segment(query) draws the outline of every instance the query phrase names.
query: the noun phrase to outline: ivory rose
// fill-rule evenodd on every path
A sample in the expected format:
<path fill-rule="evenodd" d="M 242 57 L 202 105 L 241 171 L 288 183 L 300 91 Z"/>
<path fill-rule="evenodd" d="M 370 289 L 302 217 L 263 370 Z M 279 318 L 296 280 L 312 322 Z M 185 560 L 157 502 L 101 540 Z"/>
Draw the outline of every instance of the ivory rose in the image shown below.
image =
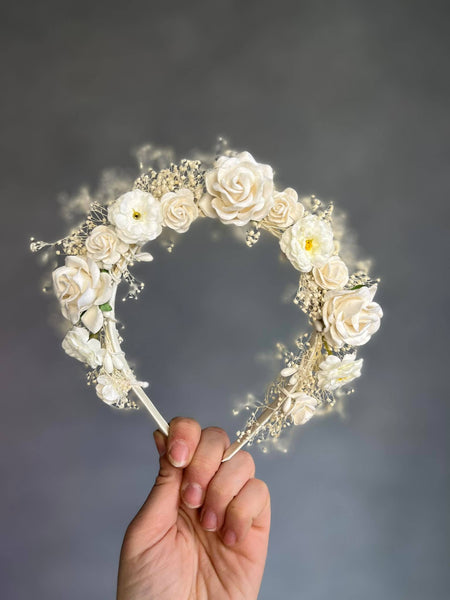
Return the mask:
<path fill-rule="evenodd" d="M 297 192 L 291 188 L 286 188 L 284 191 L 274 193 L 273 198 L 274 202 L 265 219 L 268 224 L 284 230 L 302 217 L 304 212 L 304 207 L 298 200 Z"/>
<path fill-rule="evenodd" d="M 320 363 L 317 375 L 319 386 L 326 391 L 333 391 L 352 381 L 361 375 L 361 371 L 363 359 L 356 360 L 356 354 L 345 354 L 342 359 L 334 355 L 327 356 L 325 360 Z"/>
<path fill-rule="evenodd" d="M 192 223 L 198 216 L 199 211 L 194 199 L 194 195 L 192 191 L 186 188 L 182 188 L 175 192 L 169 192 L 163 195 L 161 199 L 161 204 L 163 220 L 163 224 L 179 233 L 183 233 L 187 231 Z"/>
<path fill-rule="evenodd" d="M 379 328 L 382 315 L 382 309 L 373 299 L 378 286 L 374 285 L 369 288 L 364 286 L 356 290 L 348 290 L 330 291 L 325 294 L 322 315 L 325 327 L 323 333 L 327 342 L 334 347 L 339 348 L 346 344 L 353 346 L 359 346 L 368 342 L 371 337 Z"/>
<path fill-rule="evenodd" d="M 317 399 L 313 397 L 306 394 L 301 394 L 296 400 L 293 408 L 290 413 L 291 416 L 295 425 L 302 425 L 306 423 L 313 416 L 317 406 Z"/>
<path fill-rule="evenodd" d="M 332 256 L 326 264 L 321 267 L 314 267 L 312 271 L 314 279 L 319 286 L 324 289 L 334 290 L 335 289 L 343 289 L 347 283 L 349 278 L 348 268 L 344 262 L 337 256 Z"/>
<path fill-rule="evenodd" d="M 309 272 L 314 267 L 323 267 L 332 255 L 334 249 L 332 227 L 325 221 L 314 215 L 308 215 L 295 222 L 292 226 L 285 230 L 280 240 L 280 247 L 294 267 L 298 270 L 304 272 Z"/>
<path fill-rule="evenodd" d="M 62 342 L 62 347 L 68 355 L 84 363 L 88 364 L 92 369 L 102 365 L 103 359 L 102 357 L 103 353 L 100 342 L 96 338 L 89 339 L 89 331 L 83 327 L 73 327 L 66 335 Z"/>
<path fill-rule="evenodd" d="M 109 268 L 118 262 L 127 251 L 129 247 L 126 243 L 119 239 L 115 231 L 110 227 L 103 225 L 99 225 L 92 230 L 86 241 L 86 248 L 88 257 L 100 263 L 102 267 Z"/>
<path fill-rule="evenodd" d="M 141 190 L 133 190 L 122 195 L 108 208 L 108 219 L 116 228 L 117 234 L 121 240 L 129 244 L 143 244 L 154 239 L 159 236 L 162 230 L 162 215 L 160 203 L 152 195 Z"/>
<path fill-rule="evenodd" d="M 265 217 L 273 204 L 273 169 L 268 165 L 257 163 L 251 154 L 246 151 L 233 156 L 220 156 L 215 163 L 214 168 L 206 173 L 205 178 L 207 192 L 201 199 L 199 205 L 207 216 L 220 219 L 224 224 L 245 225 L 251 220 L 259 221 Z"/>
<path fill-rule="evenodd" d="M 112 281 L 109 273 L 101 272 L 97 264 L 92 259 L 79 256 L 66 256 L 65 265 L 54 270 L 52 276 L 55 293 L 60 303 L 63 316 L 75 324 L 80 320 L 81 313 L 84 313 L 81 320 L 86 327 L 95 334 L 100 329 L 103 323 L 103 312 L 97 307 L 107 302 L 111 298 L 112 290 Z"/>

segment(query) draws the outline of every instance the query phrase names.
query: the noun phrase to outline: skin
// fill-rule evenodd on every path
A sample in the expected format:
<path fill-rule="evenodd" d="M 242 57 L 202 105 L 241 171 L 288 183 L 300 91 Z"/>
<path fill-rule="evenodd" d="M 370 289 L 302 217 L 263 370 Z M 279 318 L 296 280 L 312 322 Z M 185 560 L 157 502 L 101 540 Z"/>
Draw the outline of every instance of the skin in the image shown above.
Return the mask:
<path fill-rule="evenodd" d="M 160 457 L 160 468 L 154 485 L 145 503 L 127 528 L 122 547 L 119 566 L 117 600 L 242 600 L 257 599 L 266 560 L 270 523 L 270 495 L 265 482 L 254 478 L 255 467 L 251 454 L 240 450 L 229 462 L 221 463 L 223 453 L 230 443 L 227 435 L 222 429 L 211 427 L 202 430 L 197 422 L 187 418 L 176 418 L 170 424 L 168 439 L 158 431 L 153 434 Z"/>

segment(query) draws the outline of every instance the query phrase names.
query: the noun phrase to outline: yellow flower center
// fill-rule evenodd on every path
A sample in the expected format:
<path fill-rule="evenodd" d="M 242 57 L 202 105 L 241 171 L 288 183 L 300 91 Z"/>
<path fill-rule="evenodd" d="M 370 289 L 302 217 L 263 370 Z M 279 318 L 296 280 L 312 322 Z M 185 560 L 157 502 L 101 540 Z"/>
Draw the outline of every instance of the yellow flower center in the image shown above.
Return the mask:
<path fill-rule="evenodd" d="M 311 239 L 307 239 L 305 242 L 305 249 L 306 251 L 310 251 L 312 248 L 313 244 L 313 240 Z"/>
<path fill-rule="evenodd" d="M 142 217 L 141 213 L 135 210 L 134 210 L 132 215 L 133 219 L 138 220 Z"/>

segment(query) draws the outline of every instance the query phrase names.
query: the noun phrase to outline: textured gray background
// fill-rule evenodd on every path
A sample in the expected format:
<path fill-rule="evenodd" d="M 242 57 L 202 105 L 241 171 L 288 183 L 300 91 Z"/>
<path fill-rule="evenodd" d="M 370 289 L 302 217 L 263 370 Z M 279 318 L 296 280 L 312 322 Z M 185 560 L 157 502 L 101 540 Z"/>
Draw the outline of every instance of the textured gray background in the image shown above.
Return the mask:
<path fill-rule="evenodd" d="M 403 1 L 303 2 L 234 1 L 208 2 L 59 2 L 6 2 L 1 10 L 1 205 L 2 307 L 1 362 L 2 400 L 0 463 L 2 473 L 0 595 L 1 599 L 113 599 L 118 558 L 124 529 L 145 497 L 155 475 L 156 457 L 151 436 L 153 425 L 144 411 L 123 415 L 101 404 L 85 385 L 81 365 L 65 356 L 49 323 L 51 300 L 39 293 L 41 271 L 25 246 L 31 233 L 45 240 L 66 233 L 57 208 L 57 195 L 64 190 L 74 193 L 82 182 L 93 186 L 105 166 L 133 166 L 130 149 L 147 140 L 176 147 L 181 154 L 193 146 L 209 149 L 219 133 L 274 166 L 282 183 L 336 202 L 347 211 L 364 250 L 377 259 L 374 271 L 384 279 L 378 296 L 386 312 L 381 331 L 361 353 L 366 359 L 364 376 L 350 402 L 347 421 L 335 416 L 298 430 L 289 455 L 255 453 L 258 475 L 269 483 L 273 502 L 273 525 L 261 599 L 442 600 L 449 597 L 448 355 L 449 155 L 448 3 Z M 297 276 L 278 262 L 275 240 L 266 239 L 251 250 L 229 238 L 211 243 L 205 221 L 184 237 L 172 256 L 156 250 L 157 260 L 138 271 L 148 284 L 141 301 L 120 307 L 127 326 L 126 349 L 138 361 L 138 376 L 150 379 L 152 396 L 168 418 L 181 414 L 224 427 L 231 436 L 243 421 L 231 416 L 231 399 L 250 391 L 261 393 L 276 371 L 253 358 L 271 349 L 277 340 L 291 341 L 306 323 L 293 305 L 280 304 L 280 294 Z"/>

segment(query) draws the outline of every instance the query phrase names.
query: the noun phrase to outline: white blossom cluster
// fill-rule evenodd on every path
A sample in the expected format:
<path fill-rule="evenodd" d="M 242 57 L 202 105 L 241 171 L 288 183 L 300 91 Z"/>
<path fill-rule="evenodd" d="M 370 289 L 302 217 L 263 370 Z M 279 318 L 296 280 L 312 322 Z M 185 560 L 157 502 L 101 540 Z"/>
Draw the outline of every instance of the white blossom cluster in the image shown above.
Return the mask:
<path fill-rule="evenodd" d="M 301 201 L 293 188 L 277 190 L 274 184 L 272 167 L 258 163 L 249 152 L 229 152 L 217 158 L 211 167 L 204 170 L 203 193 L 199 198 L 197 179 L 195 190 L 179 185 L 176 180 L 159 196 L 135 187 L 109 202 L 97 223 L 90 223 L 68 248 L 74 248 L 73 253 L 66 253 L 64 264 L 52 272 L 53 287 L 63 315 L 72 325 L 61 344 L 66 353 L 84 363 L 93 371 L 97 394 L 106 403 L 121 407 L 125 405 L 128 391 L 136 380 L 121 350 L 115 325 L 115 292 L 120 282 L 128 277 L 128 267 L 137 261 L 151 261 L 152 256 L 140 248 L 161 235 L 164 227 L 179 233 L 186 233 L 197 218 L 206 217 L 217 219 L 225 225 L 252 226 L 253 242 L 259 238 L 259 230 L 265 230 L 279 238 L 280 251 L 300 274 L 299 294 L 306 289 L 315 297 L 314 314 L 310 314 L 315 338 L 314 350 L 280 372 L 279 398 L 274 411 L 281 423 L 303 424 L 311 418 L 325 397 L 330 398 L 335 391 L 360 376 L 363 359 L 356 359 L 356 348 L 366 343 L 379 328 L 382 315 L 381 307 L 374 301 L 377 285 L 355 284 L 355 277 L 350 278 L 348 267 L 339 255 L 340 244 L 334 238 L 330 210 L 318 211 Z"/>

